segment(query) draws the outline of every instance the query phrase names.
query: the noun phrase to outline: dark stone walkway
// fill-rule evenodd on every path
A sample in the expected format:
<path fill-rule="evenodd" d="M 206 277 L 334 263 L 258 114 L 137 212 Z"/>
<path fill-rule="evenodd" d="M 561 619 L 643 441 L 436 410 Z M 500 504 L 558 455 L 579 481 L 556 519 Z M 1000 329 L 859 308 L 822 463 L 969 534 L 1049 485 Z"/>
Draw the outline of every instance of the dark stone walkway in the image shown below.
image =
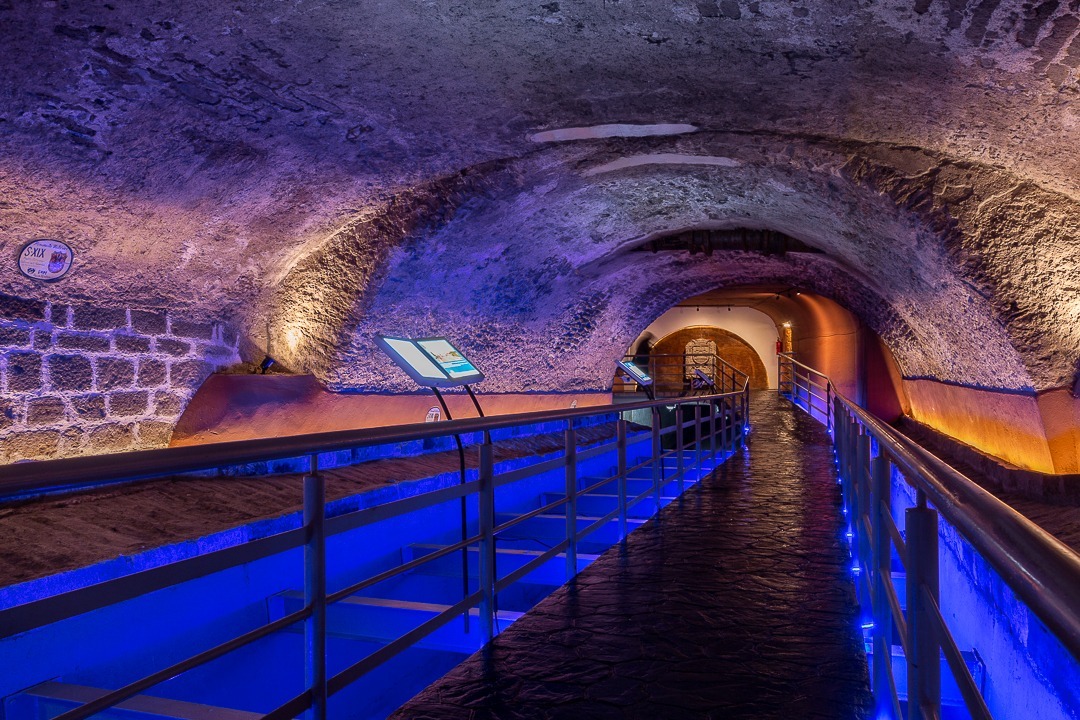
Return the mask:
<path fill-rule="evenodd" d="M 587 718 L 696 719 L 743 718 L 789 720 L 805 718 L 839 719 L 869 717 L 871 704 L 839 514 L 839 495 L 828 437 L 821 426 L 777 399 L 775 392 L 753 397 L 753 431 L 747 448 L 619 546 L 614 547 L 578 576 L 576 583 L 561 588 L 496 638 L 487 657 L 476 654 L 391 716 L 411 720 L 460 718 L 583 719 Z"/>

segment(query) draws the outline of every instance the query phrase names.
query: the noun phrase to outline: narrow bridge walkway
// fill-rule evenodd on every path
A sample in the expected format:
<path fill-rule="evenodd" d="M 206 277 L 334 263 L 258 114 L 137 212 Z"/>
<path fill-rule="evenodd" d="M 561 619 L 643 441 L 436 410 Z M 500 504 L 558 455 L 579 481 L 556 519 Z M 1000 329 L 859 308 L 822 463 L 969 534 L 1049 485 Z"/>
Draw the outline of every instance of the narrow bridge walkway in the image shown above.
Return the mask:
<path fill-rule="evenodd" d="M 840 499 L 830 443 L 823 427 L 768 392 L 753 397 L 749 446 L 647 524 L 498 636 L 486 654 L 476 654 L 391 716 L 400 720 L 588 718 L 695 719 L 743 718 L 789 720 L 814 717 L 831 720 L 870 717 L 871 701 L 839 511 Z"/>

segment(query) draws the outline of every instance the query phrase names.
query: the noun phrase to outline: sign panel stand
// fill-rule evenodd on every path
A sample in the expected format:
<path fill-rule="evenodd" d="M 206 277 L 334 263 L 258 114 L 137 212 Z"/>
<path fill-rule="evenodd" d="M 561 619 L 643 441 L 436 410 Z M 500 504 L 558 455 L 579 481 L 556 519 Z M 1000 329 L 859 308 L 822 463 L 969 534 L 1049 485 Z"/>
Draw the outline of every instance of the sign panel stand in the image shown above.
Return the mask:
<path fill-rule="evenodd" d="M 464 386 L 480 417 L 485 417 L 479 402 L 469 383 L 481 382 L 485 377 L 462 353 L 445 338 L 435 337 L 412 339 L 377 334 L 375 338 L 376 344 L 387 353 L 394 362 L 420 386 L 431 388 L 449 421 L 453 419 L 448 406 L 439 388 Z M 466 464 L 464 448 L 460 434 L 454 434 L 459 457 L 460 479 L 461 485 L 466 483 Z M 462 575 L 463 597 L 469 595 L 468 548 L 462 548 Z M 466 498 L 462 497 L 460 502 L 461 522 L 461 540 L 468 539 Z M 469 613 L 463 615 L 465 632 L 469 631 Z M 484 431 L 485 442 L 490 442 L 490 434 Z"/>

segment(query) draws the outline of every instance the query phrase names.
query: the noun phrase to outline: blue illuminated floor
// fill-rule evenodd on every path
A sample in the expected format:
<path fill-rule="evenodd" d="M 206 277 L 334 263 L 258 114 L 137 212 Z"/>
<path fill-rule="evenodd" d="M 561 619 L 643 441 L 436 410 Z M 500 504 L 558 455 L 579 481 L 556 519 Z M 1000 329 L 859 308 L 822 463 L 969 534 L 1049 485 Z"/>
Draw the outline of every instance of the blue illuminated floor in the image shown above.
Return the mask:
<path fill-rule="evenodd" d="M 753 431 L 748 447 L 620 545 L 613 548 L 495 639 L 488 654 L 477 653 L 391 716 L 399 720 L 446 720 L 452 718 L 626 718 L 687 720 L 717 718 L 838 720 L 870 717 L 872 704 L 839 508 L 840 497 L 829 439 L 823 427 L 770 394 L 758 393 L 752 406 Z"/>
<path fill-rule="evenodd" d="M 299 549 L 238 566 L 0 641 L 0 681 L 4 720 L 44 720 L 226 639 L 299 610 L 302 605 Z M 160 684 L 100 717 L 253 720 L 304 691 L 303 629 L 297 624 Z M 462 556 L 455 553 L 373 586 L 330 606 L 328 660 L 331 676 L 427 621 L 462 598 Z M 479 622 L 458 618 L 332 697 L 329 709 L 332 718 L 381 719 L 478 648 L 482 640 Z M 443 548 L 460 536 L 458 505 L 454 503 L 434 506 L 426 514 L 377 523 L 334 538 L 328 545 L 328 569 L 341 584 L 359 572 L 361 578 Z M 566 518 L 554 512 L 527 520 L 500 535 L 496 547 L 496 575 L 506 575 L 564 539 Z M 499 594 L 496 625 L 502 631 L 566 581 L 566 557 L 559 554 Z M 506 486 L 496 501 L 498 522 L 558 500 L 566 483 L 561 469 L 535 481 Z M 648 494 L 628 512 L 627 531 L 640 527 L 656 510 L 650 467 L 636 470 L 627 482 L 629 495 Z M 618 507 L 617 485 L 612 482 L 579 497 L 579 531 Z M 620 537 L 617 520 L 601 526 L 578 543 L 578 569 L 585 568 Z M 579 466 L 581 488 L 598 481 L 588 473 L 606 467 L 614 459 L 603 454 Z M 478 547 L 467 552 L 468 586 L 476 590 Z M 660 505 L 671 503 L 680 490 L 678 481 L 662 483 Z M 8 662 L 27 653 L 30 660 L 16 665 Z"/>

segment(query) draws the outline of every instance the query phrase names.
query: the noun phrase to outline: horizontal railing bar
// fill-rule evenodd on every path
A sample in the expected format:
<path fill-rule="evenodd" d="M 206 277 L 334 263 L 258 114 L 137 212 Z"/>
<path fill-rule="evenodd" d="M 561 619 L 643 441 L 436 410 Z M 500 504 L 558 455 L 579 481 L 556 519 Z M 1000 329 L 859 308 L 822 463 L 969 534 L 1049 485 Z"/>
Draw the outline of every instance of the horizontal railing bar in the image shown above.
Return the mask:
<path fill-rule="evenodd" d="M 263 716 L 263 720 L 291 720 L 297 717 L 312 706 L 312 690 L 309 688 L 269 713 Z"/>
<path fill-rule="evenodd" d="M 929 593 L 924 585 L 920 585 L 919 589 L 926 614 L 931 621 L 935 635 L 963 698 L 968 711 L 972 716 L 972 720 L 993 720 L 991 713 L 983 698 L 951 633 L 945 623 L 935 598 Z"/>
<path fill-rule="evenodd" d="M 296 623 L 307 619 L 311 614 L 311 609 L 307 607 L 249 631 L 239 636 L 113 691 L 107 693 L 93 700 L 58 715 L 54 720 L 81 720 L 103 711 L 152 687 L 194 668 Z"/>
<path fill-rule="evenodd" d="M 538 463 L 529 465 L 502 473 L 495 474 L 493 479 L 494 487 L 499 487 L 519 481 L 542 473 L 560 470 L 566 466 L 565 456 L 560 452 L 558 456 Z"/>
<path fill-rule="evenodd" d="M 891 615 L 899 637 L 905 656 L 908 656 L 909 651 L 908 642 L 907 624 L 891 575 L 887 573 L 881 573 L 878 581 L 881 582 L 885 591 Z"/>
<path fill-rule="evenodd" d="M 887 502 L 882 498 L 881 503 L 880 514 L 902 565 L 907 569 L 908 565 L 906 547 L 906 542 L 895 523 L 892 517 Z"/>
<path fill-rule="evenodd" d="M 602 486 L 618 479 L 618 473 L 598 480 L 593 484 L 586 487 L 577 492 L 579 496 L 591 493 Z"/>
<path fill-rule="evenodd" d="M 864 513 L 859 516 L 859 525 L 863 533 L 865 533 L 865 537 L 873 537 L 873 524 L 868 514 Z"/>
<path fill-rule="evenodd" d="M 828 379 L 827 375 L 817 370 L 812 367 L 798 361 L 789 353 L 778 353 L 783 358 L 783 362 L 787 362 L 794 366 L 802 368 L 816 375 Z"/>
<path fill-rule="evenodd" d="M 521 566 L 499 580 L 495 582 L 495 591 L 500 592 L 515 582 L 566 550 L 569 545 L 569 541 L 564 539 L 540 555 Z"/>
<path fill-rule="evenodd" d="M 261 559 L 302 546 L 304 541 L 304 529 L 298 528 L 145 570 L 60 594 L 0 610 L 0 639 L 108 606 L 232 567 Z"/>
<path fill-rule="evenodd" d="M 494 527 L 492 532 L 496 535 L 528 520 L 543 514 L 567 503 L 569 498 L 564 496 L 539 508 L 530 511 L 524 514 L 516 516 L 514 518 Z"/>
<path fill-rule="evenodd" d="M 0 497 L 60 489 L 75 489 L 92 485 L 138 480 L 246 464 L 428 439 L 588 417 L 614 416 L 640 409 L 648 409 L 664 405 L 689 403 L 736 394 L 728 393 L 700 397 L 657 400 L 476 418 L 353 430 L 346 430 L 249 440 L 245 440 L 41 461 L 33 463 L 0 466 Z"/>
<path fill-rule="evenodd" d="M 479 591 L 471 594 L 447 609 L 357 662 L 343 670 L 327 681 L 327 695 L 332 696 L 371 670 L 414 644 L 480 602 L 483 594 Z"/>
<path fill-rule="evenodd" d="M 904 716 L 901 711 L 898 689 L 891 659 L 891 644 L 886 640 L 885 642 L 886 650 L 890 656 L 884 664 L 886 672 L 885 673 L 889 687 L 889 691 L 888 695 L 893 712 L 891 717 L 897 720 L 901 720 Z M 878 650 L 875 645 L 875 652 Z"/>
<path fill-rule="evenodd" d="M 475 480 L 454 485 L 365 508 L 325 520 L 325 534 L 329 536 L 397 517 L 412 512 L 455 500 L 477 492 L 479 488 L 479 482 Z"/>
<path fill-rule="evenodd" d="M 651 487 L 646 490 L 632 499 L 628 500 L 626 507 L 629 508 L 646 498 L 654 494 L 655 489 Z"/>
<path fill-rule="evenodd" d="M 576 455 L 577 462 L 580 463 L 611 451 L 617 444 L 614 440 L 607 443 L 585 449 L 578 449 Z"/>
<path fill-rule="evenodd" d="M 480 535 L 476 535 L 419 557 L 358 582 L 327 595 L 326 604 L 332 604 L 369 587 L 401 574 L 408 572 L 430 562 L 480 542 L 484 538 Z"/>
<path fill-rule="evenodd" d="M 611 522 L 617 517 L 619 517 L 620 509 L 616 508 L 603 517 L 599 518 L 584 529 L 579 532 L 577 536 L 579 539 L 593 532 L 603 526 Z M 660 510 L 657 507 L 657 512 Z"/>

